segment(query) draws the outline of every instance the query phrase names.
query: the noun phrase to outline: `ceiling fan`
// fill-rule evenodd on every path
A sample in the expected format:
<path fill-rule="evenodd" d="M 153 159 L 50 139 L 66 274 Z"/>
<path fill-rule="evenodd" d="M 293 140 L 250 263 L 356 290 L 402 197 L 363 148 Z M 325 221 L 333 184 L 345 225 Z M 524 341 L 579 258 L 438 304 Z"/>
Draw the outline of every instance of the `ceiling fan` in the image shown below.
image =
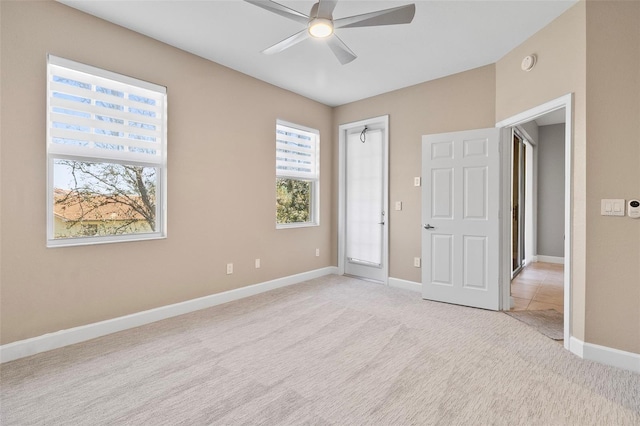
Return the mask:
<path fill-rule="evenodd" d="M 247 2 L 279 15 L 290 19 L 305 25 L 305 29 L 283 40 L 264 50 L 264 54 L 272 54 L 280 52 L 310 37 L 327 39 L 327 44 L 339 61 L 344 65 L 356 59 L 356 54 L 334 33 L 335 29 L 386 25 L 405 24 L 411 23 L 415 14 L 415 4 L 411 4 L 373 12 L 337 19 L 332 16 L 337 0 L 320 0 L 312 6 L 309 16 L 270 0 L 244 0 Z"/>

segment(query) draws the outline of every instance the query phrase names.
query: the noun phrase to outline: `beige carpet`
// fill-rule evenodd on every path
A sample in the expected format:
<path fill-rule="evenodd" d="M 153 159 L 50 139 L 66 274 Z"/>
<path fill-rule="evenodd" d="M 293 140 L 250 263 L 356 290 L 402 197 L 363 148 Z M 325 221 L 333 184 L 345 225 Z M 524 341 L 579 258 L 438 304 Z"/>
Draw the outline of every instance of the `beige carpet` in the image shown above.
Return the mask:
<path fill-rule="evenodd" d="M 1 366 L 1 425 L 333 425 L 564 425 L 640 425 L 640 375 L 582 360 L 526 325 L 502 313 L 422 301 L 418 294 L 335 275 L 323 278 L 5 364 Z"/>
<path fill-rule="evenodd" d="M 548 310 L 516 311 L 504 312 L 508 315 L 534 328 L 539 332 L 554 340 L 563 340 L 564 336 L 564 318 L 563 314 L 552 309 L 546 309 Z"/>

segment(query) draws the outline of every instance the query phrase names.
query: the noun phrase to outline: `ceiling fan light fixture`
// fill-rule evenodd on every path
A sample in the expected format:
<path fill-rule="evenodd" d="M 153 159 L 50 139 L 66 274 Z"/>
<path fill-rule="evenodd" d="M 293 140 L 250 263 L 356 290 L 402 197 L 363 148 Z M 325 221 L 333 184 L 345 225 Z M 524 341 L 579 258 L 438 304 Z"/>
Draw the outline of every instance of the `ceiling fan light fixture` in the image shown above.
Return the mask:
<path fill-rule="evenodd" d="M 333 24 L 331 20 L 323 18 L 315 18 L 309 22 L 308 31 L 311 36 L 317 38 L 325 38 L 333 34 Z"/>

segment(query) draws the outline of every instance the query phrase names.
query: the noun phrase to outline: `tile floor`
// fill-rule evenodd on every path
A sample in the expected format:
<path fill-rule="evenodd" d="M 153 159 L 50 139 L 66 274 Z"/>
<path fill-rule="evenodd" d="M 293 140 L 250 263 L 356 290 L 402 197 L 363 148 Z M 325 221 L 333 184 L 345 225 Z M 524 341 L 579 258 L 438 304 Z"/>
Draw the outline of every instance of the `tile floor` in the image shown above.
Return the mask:
<path fill-rule="evenodd" d="M 514 305 L 510 310 L 536 310 L 553 309 L 563 314 L 564 298 L 563 278 L 564 268 L 562 264 L 557 264 L 538 262 L 527 265 L 511 282 L 511 296 L 513 297 Z"/>

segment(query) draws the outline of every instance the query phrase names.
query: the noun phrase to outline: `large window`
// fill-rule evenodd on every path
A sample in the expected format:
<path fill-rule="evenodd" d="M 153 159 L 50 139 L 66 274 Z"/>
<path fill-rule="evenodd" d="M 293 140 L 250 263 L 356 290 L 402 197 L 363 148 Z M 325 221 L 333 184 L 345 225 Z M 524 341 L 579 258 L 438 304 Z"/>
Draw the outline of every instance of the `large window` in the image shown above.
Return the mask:
<path fill-rule="evenodd" d="M 278 120 L 276 127 L 276 223 L 278 228 L 318 225 L 319 183 L 319 131 Z"/>
<path fill-rule="evenodd" d="M 166 236 L 166 117 L 167 113 L 166 88 L 150 83 L 49 55 L 47 71 L 48 80 L 47 117 L 48 246 L 59 246 L 160 238 Z"/>

